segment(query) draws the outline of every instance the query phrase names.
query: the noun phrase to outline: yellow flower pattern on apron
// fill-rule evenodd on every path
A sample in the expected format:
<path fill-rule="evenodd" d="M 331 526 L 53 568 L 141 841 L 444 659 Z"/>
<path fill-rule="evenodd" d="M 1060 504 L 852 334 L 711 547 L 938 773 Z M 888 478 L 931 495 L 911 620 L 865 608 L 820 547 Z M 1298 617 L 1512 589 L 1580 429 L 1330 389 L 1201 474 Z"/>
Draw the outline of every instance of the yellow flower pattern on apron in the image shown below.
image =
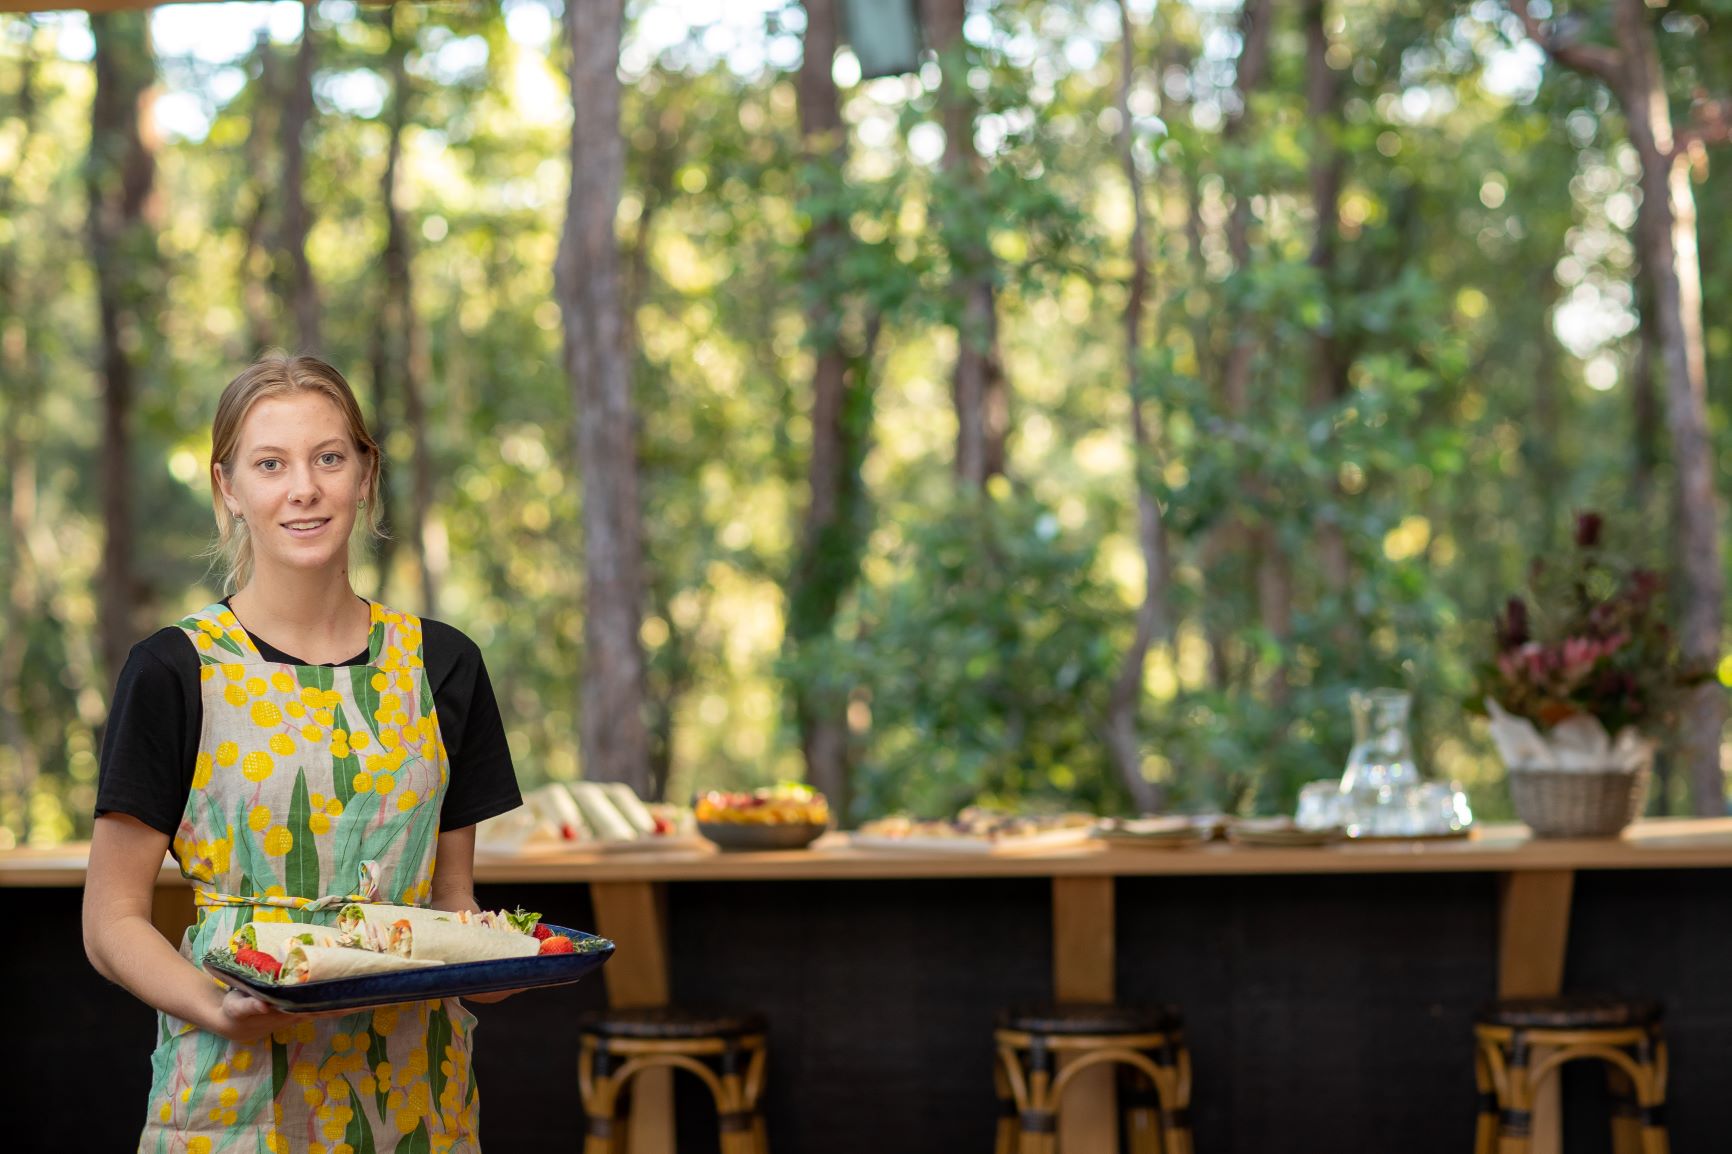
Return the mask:
<path fill-rule="evenodd" d="M 304 666 L 266 661 L 228 608 L 218 603 L 180 621 L 199 653 L 203 724 L 190 795 L 170 851 L 195 889 L 199 916 L 179 947 L 194 964 L 251 919 L 333 924 L 344 899 L 372 891 L 380 901 L 425 905 L 430 891 L 448 764 L 421 655 L 420 620 L 373 604 L 366 666 Z M 142 1154 L 477 1154 L 477 1098 L 469 1060 L 474 1018 L 455 998 L 307 1020 L 252 1045 L 235 1044 L 164 1013 L 160 1015 Z"/>

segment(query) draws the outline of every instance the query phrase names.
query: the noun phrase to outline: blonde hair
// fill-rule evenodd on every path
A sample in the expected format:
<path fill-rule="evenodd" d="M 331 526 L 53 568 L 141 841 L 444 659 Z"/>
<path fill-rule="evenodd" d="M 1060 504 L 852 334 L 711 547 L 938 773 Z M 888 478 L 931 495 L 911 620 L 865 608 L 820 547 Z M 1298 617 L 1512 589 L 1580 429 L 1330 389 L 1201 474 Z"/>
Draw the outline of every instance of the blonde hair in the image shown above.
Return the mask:
<path fill-rule="evenodd" d="M 215 474 L 218 467 L 232 481 L 234 459 L 243 422 L 259 400 L 313 392 L 331 400 L 345 420 L 351 438 L 368 463 L 368 477 L 364 486 L 365 507 L 362 517 L 373 539 L 385 537 L 380 518 L 381 449 L 369 431 L 352 387 L 334 366 L 308 355 L 291 356 L 275 349 L 261 355 L 255 362 L 230 381 L 219 398 L 211 435 L 211 490 L 218 535 L 211 552 L 226 568 L 225 592 L 231 593 L 250 582 L 253 568 L 253 547 L 246 523 L 230 514 Z"/>

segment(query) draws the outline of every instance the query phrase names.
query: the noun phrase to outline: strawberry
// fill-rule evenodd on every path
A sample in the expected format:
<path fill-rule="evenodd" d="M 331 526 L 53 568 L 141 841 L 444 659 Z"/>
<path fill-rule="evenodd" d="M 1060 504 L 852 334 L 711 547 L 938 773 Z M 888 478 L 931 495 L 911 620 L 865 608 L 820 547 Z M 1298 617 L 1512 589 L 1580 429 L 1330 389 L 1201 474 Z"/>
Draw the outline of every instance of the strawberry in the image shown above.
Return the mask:
<path fill-rule="evenodd" d="M 543 940 L 538 953 L 543 955 L 552 954 L 568 954 L 576 952 L 574 944 L 568 936 L 562 935 L 552 935 Z"/>
<path fill-rule="evenodd" d="M 550 927 L 544 924 L 538 922 L 533 928 L 531 932 L 536 939 L 544 941 L 554 936 Z"/>
<path fill-rule="evenodd" d="M 270 954 L 255 949 L 243 947 L 235 952 L 235 960 L 238 964 L 248 967 L 274 979 L 280 976 L 281 963 Z"/>
<path fill-rule="evenodd" d="M 670 834 L 673 830 L 673 825 L 667 818 L 658 815 L 653 818 L 654 825 L 653 829 L 653 833 L 657 835 L 663 835 Z"/>

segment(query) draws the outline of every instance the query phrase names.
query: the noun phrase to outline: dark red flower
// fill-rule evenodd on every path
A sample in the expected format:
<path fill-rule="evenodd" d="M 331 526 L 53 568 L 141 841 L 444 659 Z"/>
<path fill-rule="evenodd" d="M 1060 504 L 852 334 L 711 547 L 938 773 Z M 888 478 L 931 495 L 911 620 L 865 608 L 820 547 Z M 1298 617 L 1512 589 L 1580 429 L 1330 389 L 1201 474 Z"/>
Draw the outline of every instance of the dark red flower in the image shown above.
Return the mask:
<path fill-rule="evenodd" d="M 1592 549 L 1598 545 L 1604 519 L 1599 514 L 1592 512 L 1582 512 L 1577 514 L 1574 539 L 1577 546 L 1584 549 Z"/>
<path fill-rule="evenodd" d="M 1512 597 L 1507 601 L 1504 613 L 1498 618 L 1496 626 L 1496 639 L 1499 650 L 1507 650 L 1519 647 L 1530 639 L 1530 629 L 1526 604 L 1521 597 Z"/>

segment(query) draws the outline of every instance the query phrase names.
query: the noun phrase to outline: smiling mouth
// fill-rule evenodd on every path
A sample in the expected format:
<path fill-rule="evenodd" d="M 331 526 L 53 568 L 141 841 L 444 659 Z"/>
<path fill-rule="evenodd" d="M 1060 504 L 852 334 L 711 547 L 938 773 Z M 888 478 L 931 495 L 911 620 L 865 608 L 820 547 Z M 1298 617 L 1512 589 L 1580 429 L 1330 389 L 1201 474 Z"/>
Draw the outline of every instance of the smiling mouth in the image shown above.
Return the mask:
<path fill-rule="evenodd" d="M 283 527 L 291 532 L 304 533 L 318 530 L 328 523 L 328 518 L 283 523 Z"/>

